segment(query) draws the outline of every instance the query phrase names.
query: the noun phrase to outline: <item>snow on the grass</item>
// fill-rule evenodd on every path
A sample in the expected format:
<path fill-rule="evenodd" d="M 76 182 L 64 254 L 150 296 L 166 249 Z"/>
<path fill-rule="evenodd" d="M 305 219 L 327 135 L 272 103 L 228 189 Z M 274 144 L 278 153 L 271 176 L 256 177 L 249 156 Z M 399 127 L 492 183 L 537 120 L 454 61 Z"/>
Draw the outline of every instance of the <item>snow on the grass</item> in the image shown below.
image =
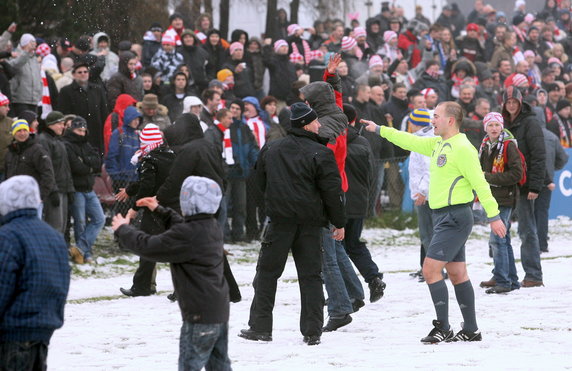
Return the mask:
<path fill-rule="evenodd" d="M 364 230 L 363 237 L 367 240 L 374 259 L 385 274 L 386 294 L 378 303 L 368 304 L 353 316 L 353 322 L 335 332 L 322 334 L 322 344 L 311 347 L 304 344 L 299 329 L 299 292 L 294 264 L 290 257 L 278 286 L 274 316 L 273 342 L 252 342 L 236 337 L 240 330 L 247 327 L 249 308 L 253 294 L 251 283 L 255 271 L 257 245 L 226 247 L 236 254 L 229 259 L 243 295 L 243 301 L 232 305 L 229 326 L 229 353 L 234 370 L 320 370 L 333 369 L 356 370 L 391 369 L 457 369 L 462 368 L 532 370 L 537 369 L 571 369 L 572 324 L 569 313 L 572 306 L 572 293 L 569 282 L 570 277 L 572 222 L 567 218 L 550 223 L 552 234 L 549 253 L 542 255 L 545 288 L 522 289 L 503 295 L 487 295 L 479 286 L 479 281 L 490 279 L 492 266 L 488 253 L 487 237 L 488 227 L 475 226 L 473 236 L 467 245 L 468 270 L 476 293 L 477 319 L 483 334 L 483 342 L 423 345 L 418 340 L 429 332 L 435 315 L 426 285 L 410 277 L 408 273 L 419 269 L 419 245 L 413 231 L 399 231 L 376 229 Z M 130 287 L 133 275 L 127 274 L 104 278 L 73 278 L 68 300 L 74 300 L 65 309 L 66 319 L 64 327 L 54 333 L 49 350 L 48 366 L 52 370 L 176 370 L 181 317 L 177 304 L 171 303 L 165 298 L 172 288 L 169 269 L 160 269 L 156 278 L 160 295 L 135 298 L 120 297 L 119 287 Z M 454 330 L 459 330 L 462 319 L 451 284 L 448 280 L 450 321 Z M 77 300 L 117 295 L 119 299 L 82 302 Z M 518 237 L 513 237 L 516 258 L 520 257 Z M 523 277 L 522 266 L 518 263 L 519 278 Z"/>

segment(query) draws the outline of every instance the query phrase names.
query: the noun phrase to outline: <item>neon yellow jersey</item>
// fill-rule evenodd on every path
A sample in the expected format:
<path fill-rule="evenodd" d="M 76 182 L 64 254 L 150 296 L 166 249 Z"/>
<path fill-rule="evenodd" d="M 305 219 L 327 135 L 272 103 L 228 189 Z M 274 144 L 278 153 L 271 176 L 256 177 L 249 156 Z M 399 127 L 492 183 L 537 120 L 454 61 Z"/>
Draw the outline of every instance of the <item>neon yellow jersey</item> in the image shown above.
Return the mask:
<path fill-rule="evenodd" d="M 488 218 L 493 218 L 499 215 L 498 205 L 491 192 L 490 187 L 483 174 L 476 150 L 464 134 L 460 133 L 446 140 L 439 137 L 422 137 L 381 125 L 380 135 L 388 140 L 404 149 L 416 152 L 430 157 L 430 181 L 428 198 L 430 209 L 437 209 L 448 206 L 472 202 L 475 198 L 474 190 L 486 212 Z"/>

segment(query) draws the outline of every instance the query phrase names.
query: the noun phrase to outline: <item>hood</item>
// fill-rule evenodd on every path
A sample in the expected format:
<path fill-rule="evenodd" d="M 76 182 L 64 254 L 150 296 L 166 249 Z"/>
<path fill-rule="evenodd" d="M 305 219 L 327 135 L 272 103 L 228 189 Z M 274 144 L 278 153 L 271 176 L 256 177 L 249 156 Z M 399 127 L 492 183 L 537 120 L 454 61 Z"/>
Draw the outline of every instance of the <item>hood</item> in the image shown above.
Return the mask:
<path fill-rule="evenodd" d="M 433 137 L 435 136 L 434 131 L 434 129 L 432 125 L 428 126 L 423 128 L 424 129 L 419 130 L 413 134 L 415 135 L 423 137 Z"/>
<path fill-rule="evenodd" d="M 473 63 L 469 60 L 465 58 L 462 58 L 455 62 L 452 67 L 452 71 L 455 72 L 458 70 L 463 70 L 470 76 L 475 76 L 477 73 L 477 69 L 474 63 Z"/>
<path fill-rule="evenodd" d="M 509 114 L 505 107 L 505 104 L 503 104 L 502 109 L 502 113 L 504 120 L 504 124 L 505 128 L 511 129 L 519 125 L 523 118 L 530 116 L 535 116 L 530 105 L 526 102 L 522 102 L 521 111 L 513 122 L 511 122 Z"/>
<path fill-rule="evenodd" d="M 95 55 L 101 51 L 98 47 L 98 42 L 101 37 L 106 37 L 108 41 L 108 47 L 111 51 L 111 39 L 107 33 L 103 32 L 98 32 L 93 36 L 92 41 L 92 50 Z"/>
<path fill-rule="evenodd" d="M 14 211 L 22 209 L 36 209 L 40 206 L 41 202 L 39 187 L 38 183 L 33 177 L 25 175 L 18 175 L 10 178 L 0 184 L 0 216 L 5 216 Z"/>
<path fill-rule="evenodd" d="M 137 102 L 138 101 L 128 94 L 120 94 L 117 98 L 113 112 L 119 113 L 118 114 L 122 117 L 124 112 L 126 108 L 130 106 L 134 106 Z"/>
<path fill-rule="evenodd" d="M 360 136 L 359 131 L 362 126 L 361 124 L 357 124 L 356 122 L 356 126 L 348 126 L 347 138 L 347 142 L 349 143 L 353 142 L 356 138 Z"/>
<path fill-rule="evenodd" d="M 128 128 L 130 123 L 135 119 L 137 118 L 141 118 L 142 114 L 133 106 L 129 106 L 125 109 L 124 113 L 123 122 L 123 126 L 124 128 Z"/>
<path fill-rule="evenodd" d="M 147 30 L 144 35 L 143 38 L 144 41 L 148 41 L 159 42 L 155 37 L 155 36 L 152 31 L 148 30 Z"/>
<path fill-rule="evenodd" d="M 165 139 L 170 147 L 176 150 L 178 146 L 181 146 L 193 140 L 203 138 L 204 136 L 198 117 L 191 113 L 185 113 L 178 117 L 174 124 L 165 129 L 164 134 Z"/>
<path fill-rule="evenodd" d="M 303 87 L 300 90 L 304 95 L 310 106 L 315 110 L 318 115 L 318 120 L 321 125 L 319 131 L 319 136 L 334 141 L 348 126 L 347 116 L 343 112 L 337 105 L 333 87 L 328 83 L 321 81 L 317 81 Z"/>
<path fill-rule="evenodd" d="M 260 103 L 259 105 L 259 101 L 257 98 L 250 96 L 246 96 L 248 97 L 242 98 L 243 102 L 249 103 L 255 106 L 256 109 L 259 114 L 260 114 L 261 110 Z"/>
<path fill-rule="evenodd" d="M 219 208 L 222 197 L 222 191 L 219 185 L 213 180 L 208 178 L 195 176 L 189 176 L 184 181 L 181 188 L 180 197 L 180 202 L 181 212 L 183 216 L 191 216 L 199 214 L 207 214 L 214 215 Z"/>

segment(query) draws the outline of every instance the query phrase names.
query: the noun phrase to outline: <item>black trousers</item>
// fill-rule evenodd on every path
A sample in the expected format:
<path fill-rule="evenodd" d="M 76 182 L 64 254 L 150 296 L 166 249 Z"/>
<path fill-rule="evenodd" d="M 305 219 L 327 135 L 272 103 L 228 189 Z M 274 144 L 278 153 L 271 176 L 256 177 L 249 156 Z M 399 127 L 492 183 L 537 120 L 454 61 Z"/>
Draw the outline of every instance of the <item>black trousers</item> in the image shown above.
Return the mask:
<path fill-rule="evenodd" d="M 263 332 L 272 332 L 273 320 L 272 313 L 275 301 L 277 282 L 283 272 L 288 256 L 291 249 L 297 271 L 301 297 L 300 331 L 304 336 L 321 335 L 323 323 L 323 311 L 324 299 L 321 274 L 322 266 L 321 235 L 321 227 L 303 225 L 270 223 L 267 236 L 264 238 L 260 252 L 253 285 L 255 290 L 255 295 L 250 310 L 249 326 L 256 331 Z"/>
<path fill-rule="evenodd" d="M 5 371 L 43 371 L 47 370 L 47 364 L 48 344 L 43 342 L 28 341 L 30 342 L 6 342 L 0 343 L 0 370 Z"/>

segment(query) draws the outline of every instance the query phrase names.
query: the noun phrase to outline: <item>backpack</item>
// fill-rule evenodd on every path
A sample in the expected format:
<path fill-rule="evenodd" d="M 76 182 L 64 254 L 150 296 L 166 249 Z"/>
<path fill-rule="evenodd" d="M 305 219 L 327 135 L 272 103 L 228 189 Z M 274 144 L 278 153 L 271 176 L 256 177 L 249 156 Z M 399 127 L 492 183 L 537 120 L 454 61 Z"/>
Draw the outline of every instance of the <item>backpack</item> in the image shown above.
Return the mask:
<path fill-rule="evenodd" d="M 518 186 L 521 187 L 526 183 L 527 179 L 527 168 L 526 161 L 524 156 L 518 147 L 518 146 L 515 141 L 515 145 L 521 161 L 523 171 L 522 176 L 518 183 Z M 507 163 L 508 159 L 507 153 L 508 145 L 505 145 L 503 149 L 503 160 L 505 164 Z"/>

